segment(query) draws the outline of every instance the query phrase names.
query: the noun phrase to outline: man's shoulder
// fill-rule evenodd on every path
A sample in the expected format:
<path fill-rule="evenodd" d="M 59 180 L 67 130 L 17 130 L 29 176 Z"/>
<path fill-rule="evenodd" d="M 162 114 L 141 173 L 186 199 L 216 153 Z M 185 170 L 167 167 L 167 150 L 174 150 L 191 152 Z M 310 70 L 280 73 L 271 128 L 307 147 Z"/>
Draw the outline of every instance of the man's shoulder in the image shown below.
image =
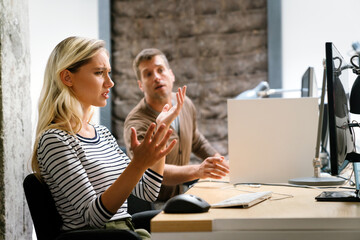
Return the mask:
<path fill-rule="evenodd" d="M 194 105 L 193 101 L 189 98 L 190 97 L 185 96 L 185 102 L 183 103 L 190 105 Z"/>
<path fill-rule="evenodd" d="M 139 122 L 145 122 L 149 121 L 154 118 L 151 114 L 151 113 L 147 108 L 144 99 L 141 99 L 139 103 L 130 111 L 125 120 L 125 125 L 127 125 L 130 123 L 134 124 L 133 123 L 134 121 Z"/>
<path fill-rule="evenodd" d="M 145 108 L 144 99 L 141 99 L 129 113 L 127 116 L 128 119 L 131 116 L 144 112 Z"/>

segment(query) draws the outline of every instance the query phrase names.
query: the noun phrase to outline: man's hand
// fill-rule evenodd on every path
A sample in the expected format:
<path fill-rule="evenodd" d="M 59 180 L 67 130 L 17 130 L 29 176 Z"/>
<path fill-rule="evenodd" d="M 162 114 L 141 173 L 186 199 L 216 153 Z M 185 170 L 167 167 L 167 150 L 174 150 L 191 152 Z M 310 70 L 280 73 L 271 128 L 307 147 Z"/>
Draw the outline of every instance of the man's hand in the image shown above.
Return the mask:
<path fill-rule="evenodd" d="M 165 124 L 168 128 L 173 121 L 178 115 L 179 114 L 184 102 L 186 94 L 186 87 L 185 85 L 182 89 L 180 88 L 179 88 L 177 93 L 176 94 L 177 100 L 177 104 L 173 106 L 169 109 L 169 105 L 167 104 L 164 106 L 162 111 L 158 116 L 156 120 L 157 125 Z"/>
<path fill-rule="evenodd" d="M 225 176 L 229 173 L 229 165 L 227 160 L 225 160 L 223 156 L 216 156 L 212 157 L 209 157 L 204 160 L 199 166 L 198 171 L 198 178 L 203 179 L 203 178 L 207 178 L 220 179 Z"/>

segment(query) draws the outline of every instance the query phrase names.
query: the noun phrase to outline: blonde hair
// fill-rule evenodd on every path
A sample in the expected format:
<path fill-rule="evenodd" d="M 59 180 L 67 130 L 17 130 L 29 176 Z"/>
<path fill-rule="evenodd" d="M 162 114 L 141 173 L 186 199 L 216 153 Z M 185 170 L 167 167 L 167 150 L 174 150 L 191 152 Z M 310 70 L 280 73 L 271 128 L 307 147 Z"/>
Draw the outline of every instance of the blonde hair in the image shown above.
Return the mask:
<path fill-rule="evenodd" d="M 73 135 L 79 132 L 82 126 L 81 120 L 83 115 L 81 104 L 73 93 L 71 88 L 67 86 L 61 81 L 60 76 L 61 72 L 66 69 L 73 73 L 77 72 L 81 66 L 87 64 L 96 53 L 101 49 L 105 49 L 105 45 L 104 41 L 79 37 L 69 37 L 60 42 L 54 49 L 50 55 L 46 67 L 44 77 L 44 81 L 39 100 L 38 109 L 38 120 L 36 134 L 31 163 L 32 171 L 40 178 L 40 173 L 37 155 L 37 151 L 39 140 L 44 131 L 54 128 L 66 131 Z"/>

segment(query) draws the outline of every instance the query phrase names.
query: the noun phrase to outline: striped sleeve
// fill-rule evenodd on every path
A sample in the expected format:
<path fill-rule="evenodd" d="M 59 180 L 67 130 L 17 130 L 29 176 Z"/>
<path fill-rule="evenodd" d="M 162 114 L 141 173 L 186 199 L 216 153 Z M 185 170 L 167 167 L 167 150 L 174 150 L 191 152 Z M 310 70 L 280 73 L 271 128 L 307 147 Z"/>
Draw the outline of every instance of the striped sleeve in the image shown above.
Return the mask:
<path fill-rule="evenodd" d="M 163 178 L 163 176 L 150 169 L 147 169 L 137 185 L 135 187 L 132 192 L 132 194 L 140 198 L 149 202 L 155 202 L 159 194 L 161 185 Z"/>
<path fill-rule="evenodd" d="M 41 173 L 45 181 L 48 185 L 56 202 L 58 210 L 61 216 L 65 216 L 64 223 L 68 229 L 78 228 L 81 224 L 99 228 L 103 226 L 113 215 L 106 210 L 102 204 L 100 196 L 97 196 L 93 187 L 81 162 L 81 158 L 85 158 L 85 154 L 76 138 L 59 130 L 53 129 L 44 133 L 39 142 L 38 151 L 38 159 Z M 66 223 L 66 216 L 79 215 L 72 223 Z"/>

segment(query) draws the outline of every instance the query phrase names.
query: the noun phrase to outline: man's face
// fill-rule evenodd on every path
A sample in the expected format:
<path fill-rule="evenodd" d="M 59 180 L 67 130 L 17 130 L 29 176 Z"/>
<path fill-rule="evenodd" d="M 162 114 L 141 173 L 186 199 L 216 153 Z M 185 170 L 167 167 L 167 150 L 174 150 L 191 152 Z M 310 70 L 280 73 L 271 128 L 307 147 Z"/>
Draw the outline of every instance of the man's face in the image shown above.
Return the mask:
<path fill-rule="evenodd" d="M 138 80 L 139 87 L 144 93 L 145 97 L 147 101 L 152 101 L 168 99 L 171 95 L 172 90 L 175 79 L 172 70 L 167 67 L 164 60 L 161 56 L 155 56 L 151 59 L 146 61 L 141 62 L 138 67 L 140 72 L 141 77 L 141 81 Z"/>

